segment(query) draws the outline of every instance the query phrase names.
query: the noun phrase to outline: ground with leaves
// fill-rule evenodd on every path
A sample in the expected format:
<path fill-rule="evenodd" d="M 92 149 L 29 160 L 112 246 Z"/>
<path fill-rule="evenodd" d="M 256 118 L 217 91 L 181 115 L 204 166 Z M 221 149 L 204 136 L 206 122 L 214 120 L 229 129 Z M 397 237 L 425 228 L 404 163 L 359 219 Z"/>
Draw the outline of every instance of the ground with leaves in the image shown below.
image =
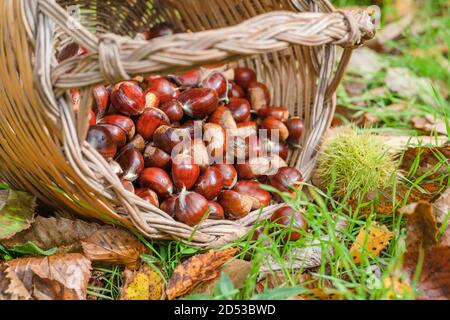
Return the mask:
<path fill-rule="evenodd" d="M 390 149 L 395 156 L 396 168 L 393 180 L 388 178 L 385 186 L 376 191 L 340 192 L 338 198 L 332 186 L 319 188 L 320 182 L 307 185 L 287 202 L 292 206 L 303 211 L 310 229 L 299 241 L 283 244 L 283 234 L 271 232 L 274 228 L 269 222 L 261 222 L 244 238 L 223 248 L 207 251 L 174 241 L 166 242 L 149 241 L 129 231 L 89 222 L 44 208 L 29 195 L 11 190 L 5 185 L 1 186 L 0 199 L 0 299 L 315 299 L 450 299 L 450 237 L 448 225 L 450 205 L 450 155 L 448 115 L 450 111 L 449 95 L 450 69 L 448 58 L 450 5 L 444 0 L 427 1 L 393 0 L 338 0 L 333 3 L 338 7 L 377 4 L 383 9 L 382 28 L 375 39 L 365 47 L 356 50 L 343 83 L 338 90 L 338 107 L 332 130 L 360 130 L 377 135 Z M 251 239 L 256 231 L 260 235 L 255 242 Z M 365 185 L 360 181 L 354 181 L 354 185 Z"/>

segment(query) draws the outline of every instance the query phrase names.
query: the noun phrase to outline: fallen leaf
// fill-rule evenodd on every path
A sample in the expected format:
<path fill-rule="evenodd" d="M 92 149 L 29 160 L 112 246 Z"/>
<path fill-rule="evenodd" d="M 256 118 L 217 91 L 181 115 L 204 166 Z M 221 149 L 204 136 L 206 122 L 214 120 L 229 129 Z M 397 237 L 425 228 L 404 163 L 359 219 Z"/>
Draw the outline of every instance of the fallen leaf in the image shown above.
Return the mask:
<path fill-rule="evenodd" d="M 85 256 L 92 261 L 100 261 L 115 264 L 126 265 L 131 268 L 136 267 L 141 254 L 142 254 L 146 251 L 146 247 L 134 236 L 129 232 L 125 230 L 116 228 L 108 228 L 95 231 L 90 237 L 82 241 L 82 246 Z"/>
<path fill-rule="evenodd" d="M 434 300 L 436 299 L 445 300 L 450 299 L 450 229 L 447 227 L 441 238 L 438 238 L 442 227 L 448 219 L 450 203 L 450 189 L 442 194 L 433 204 L 428 202 L 421 202 L 409 205 L 402 210 L 408 219 L 407 230 L 407 250 L 404 258 L 403 267 L 409 274 L 412 279 L 420 261 L 421 252 L 423 254 L 422 271 L 416 288 L 422 293 L 421 298 Z"/>
<path fill-rule="evenodd" d="M 389 146 L 392 152 L 397 153 L 403 150 L 410 149 L 414 146 L 422 146 L 426 145 L 437 146 L 441 146 L 448 142 L 448 137 L 444 136 L 436 136 L 438 137 L 430 136 L 415 136 L 393 135 L 378 135 L 388 147 Z"/>
<path fill-rule="evenodd" d="M 370 252 L 374 256 L 379 256 L 380 253 L 388 244 L 393 235 L 393 233 L 387 229 L 385 225 L 379 226 L 373 222 L 368 231 L 368 235 L 365 228 L 361 229 L 355 241 L 352 245 L 349 252 L 352 257 L 354 263 L 359 264 L 362 259 L 363 252 L 366 251 Z"/>
<path fill-rule="evenodd" d="M 421 130 L 428 133 L 434 134 L 435 132 L 439 134 L 446 135 L 448 136 L 447 128 L 446 123 L 444 119 L 440 120 L 435 119 L 432 115 L 427 115 L 422 117 L 420 116 L 412 116 L 411 120 L 413 124 L 416 129 Z"/>
<path fill-rule="evenodd" d="M 87 287 L 90 275 L 91 266 L 90 261 L 80 254 L 74 254 L 65 254 L 42 258 L 22 258 L 9 261 L 3 264 L 5 268 L 0 276 L 0 278 L 5 277 L 11 281 L 6 289 L 2 287 L 2 295 L 17 296 L 25 296 L 24 287 L 31 298 L 38 300 L 82 300 L 86 299 Z"/>
<path fill-rule="evenodd" d="M 127 269 L 123 272 L 124 284 L 121 290 L 121 300 L 159 300 L 163 299 L 164 289 L 164 281 L 159 273 L 146 264 L 142 264 L 138 271 L 134 271 Z"/>
<path fill-rule="evenodd" d="M 433 95 L 433 90 L 431 82 L 427 79 L 418 77 L 411 73 L 410 69 L 402 68 L 389 68 L 385 80 L 387 88 L 403 97 L 410 99 L 417 97 L 429 104 L 435 106 L 436 102 Z"/>
<path fill-rule="evenodd" d="M 208 253 L 196 255 L 188 259 L 176 267 L 173 274 L 168 283 L 166 291 L 167 297 L 171 300 L 189 293 L 199 282 L 213 279 L 218 277 L 220 273 L 220 267 L 226 262 L 235 256 L 238 251 L 236 248 L 230 248 L 219 251 L 209 251 Z"/>
<path fill-rule="evenodd" d="M 16 234 L 16 235 L 9 239 L 1 242 L 7 248 L 12 249 L 18 246 L 22 246 L 30 241 L 43 250 L 49 250 L 53 248 L 58 248 L 58 253 L 81 252 L 81 241 L 87 238 L 97 230 L 104 227 L 92 222 L 87 222 L 77 219 L 70 219 L 59 217 L 60 216 L 45 218 L 47 217 L 37 216 L 32 226 L 28 229 Z"/>
<path fill-rule="evenodd" d="M 220 273 L 225 272 L 231 280 L 234 286 L 234 288 L 239 289 L 243 287 L 245 280 L 246 280 L 251 269 L 252 263 L 247 261 L 238 259 L 232 261 L 221 268 Z M 193 294 L 207 294 L 212 295 L 215 287 L 219 280 L 218 278 L 202 282 L 197 286 L 189 293 Z"/>
<path fill-rule="evenodd" d="M 12 190 L 8 189 L 9 190 L 0 190 L 0 240 L 9 239 L 17 233 L 29 228 L 34 220 L 35 212 L 35 197 L 27 193 Z"/>
<path fill-rule="evenodd" d="M 353 51 L 352 57 L 349 62 L 348 69 L 351 72 L 358 74 L 366 80 L 371 80 L 376 74 L 378 72 L 388 65 L 380 58 L 380 57 L 377 53 L 369 48 L 365 47 L 361 47 Z"/>
<path fill-rule="evenodd" d="M 21 281 L 14 272 L 9 269 L 6 265 L 0 265 L 0 300 L 30 300 L 32 299 L 30 294 Z"/>

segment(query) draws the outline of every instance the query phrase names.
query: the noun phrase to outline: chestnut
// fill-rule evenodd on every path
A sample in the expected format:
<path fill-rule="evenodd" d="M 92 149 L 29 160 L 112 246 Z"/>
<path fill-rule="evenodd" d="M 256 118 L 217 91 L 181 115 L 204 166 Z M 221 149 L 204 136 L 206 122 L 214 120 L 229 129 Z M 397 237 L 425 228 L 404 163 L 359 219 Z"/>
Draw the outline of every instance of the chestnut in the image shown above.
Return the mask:
<path fill-rule="evenodd" d="M 87 52 L 86 48 L 83 47 L 77 43 L 72 41 L 72 42 L 67 43 L 62 49 L 60 49 L 56 56 L 57 61 L 60 63 L 70 58 L 83 55 Z"/>
<path fill-rule="evenodd" d="M 165 22 L 163 22 L 157 24 L 148 30 L 147 40 L 148 40 L 164 36 L 172 35 L 176 32 L 174 32 L 174 28 L 169 24 Z"/>
<path fill-rule="evenodd" d="M 237 220 L 246 216 L 250 213 L 253 205 L 253 202 L 251 198 L 245 195 L 243 195 L 235 191 L 227 190 L 222 191 L 218 198 L 218 202 L 223 208 L 227 219 L 233 220 Z"/>
<path fill-rule="evenodd" d="M 194 163 L 193 159 L 190 155 L 180 154 L 173 159 L 172 166 L 172 175 L 173 181 L 178 190 L 182 190 L 184 188 L 188 190 L 192 189 L 196 182 L 200 174 L 200 168 L 198 164 Z"/>
<path fill-rule="evenodd" d="M 138 115 L 142 113 L 145 107 L 145 95 L 143 90 L 136 82 L 132 81 L 125 81 L 115 85 L 112 90 L 111 97 L 111 102 L 113 106 L 116 111 L 127 116 L 133 116 Z"/>
<path fill-rule="evenodd" d="M 173 123 L 181 121 L 184 115 L 184 112 L 182 108 L 181 102 L 175 99 L 174 99 L 160 105 L 159 108 L 160 109 L 168 116 L 171 123 Z"/>
<path fill-rule="evenodd" d="M 251 109 L 250 104 L 247 99 L 237 98 L 231 98 L 228 105 L 227 106 L 230 110 L 232 114 L 234 119 L 237 123 L 249 120 L 250 119 L 250 115 Z"/>
<path fill-rule="evenodd" d="M 255 158 L 260 156 L 263 150 L 263 146 L 260 139 L 255 135 L 253 134 L 249 136 L 236 136 L 234 139 L 234 154 L 237 159 L 238 163 L 242 163 L 247 159 Z"/>
<path fill-rule="evenodd" d="M 109 165 L 112 173 L 113 173 L 118 176 L 121 176 L 123 173 L 123 171 L 120 165 L 117 161 L 113 160 L 109 160 Z"/>
<path fill-rule="evenodd" d="M 204 196 L 208 200 L 212 200 L 216 198 L 222 190 L 224 186 L 223 178 L 219 169 L 215 167 L 208 167 L 204 173 L 198 178 L 198 182 L 195 186 L 194 191 Z"/>
<path fill-rule="evenodd" d="M 163 125 L 169 125 L 170 121 L 169 117 L 161 110 L 156 108 L 147 108 L 142 115 L 140 115 L 136 123 L 136 128 L 138 133 L 146 140 L 151 140 L 153 137 L 153 135 L 157 128 Z"/>
<path fill-rule="evenodd" d="M 145 168 L 142 172 L 138 179 L 138 182 L 142 188 L 150 188 L 155 191 L 160 199 L 163 200 L 169 197 L 173 194 L 173 184 L 171 179 L 169 175 L 164 170 L 159 168 L 152 167 L 150 168 Z"/>
<path fill-rule="evenodd" d="M 188 155 L 192 157 L 194 161 L 194 163 L 199 165 L 202 173 L 210 164 L 210 161 L 207 149 L 203 141 L 199 140 L 193 140 L 195 141 L 190 141 L 186 143 L 181 143 L 174 149 L 172 153 L 174 156 L 178 151 L 182 154 Z"/>
<path fill-rule="evenodd" d="M 265 139 L 263 140 L 262 141 L 262 147 L 265 154 L 270 155 L 276 155 L 280 156 L 283 160 L 287 160 L 289 152 L 289 149 L 287 145 L 283 143 L 276 142 L 269 139 Z"/>
<path fill-rule="evenodd" d="M 133 139 L 129 142 L 127 146 L 131 146 L 135 148 L 140 152 L 143 153 L 146 145 L 144 138 L 140 135 L 138 134 L 136 134 Z"/>
<path fill-rule="evenodd" d="M 204 118 L 214 112 L 218 108 L 219 97 L 216 90 L 208 88 L 194 88 L 188 90 L 179 95 L 179 100 L 186 115 L 192 118 L 199 119 Z"/>
<path fill-rule="evenodd" d="M 250 84 L 257 81 L 257 77 L 255 72 L 249 68 L 245 67 L 239 67 L 234 69 L 235 76 L 234 80 L 236 84 L 240 86 L 242 89 L 246 90 L 249 88 Z"/>
<path fill-rule="evenodd" d="M 252 209 L 256 210 L 262 207 L 265 207 L 269 205 L 271 198 L 271 196 L 269 192 L 261 188 L 261 184 L 258 181 L 242 180 L 235 185 L 234 191 L 247 196 L 251 197 L 253 202 Z"/>
<path fill-rule="evenodd" d="M 301 139 L 304 128 L 304 125 L 302 120 L 298 117 L 294 117 L 289 119 L 286 121 L 286 126 L 289 132 L 289 135 L 288 142 L 295 144 L 299 144 Z"/>
<path fill-rule="evenodd" d="M 167 125 L 163 125 L 156 129 L 153 135 L 153 139 L 154 145 L 160 148 L 166 152 L 170 154 L 175 146 L 184 141 L 190 141 L 191 139 L 189 129 L 181 128 L 173 128 Z"/>
<path fill-rule="evenodd" d="M 283 242 L 294 241 L 299 240 L 302 236 L 302 234 L 308 230 L 308 224 L 304 216 L 300 213 L 293 209 L 289 206 L 284 206 L 276 211 L 270 218 L 270 222 L 276 226 L 270 231 L 281 231 L 284 235 Z"/>
<path fill-rule="evenodd" d="M 139 151 L 132 147 L 125 147 L 119 154 L 115 160 L 119 163 L 123 171 L 122 178 L 126 180 L 133 181 L 137 179 L 144 168 L 144 160 L 142 155 Z"/>
<path fill-rule="evenodd" d="M 209 207 L 208 201 L 201 195 L 197 193 L 184 190 L 183 189 L 176 201 L 175 208 L 175 216 L 176 220 L 186 224 L 190 226 L 194 226 L 201 222 L 206 217 Z"/>
<path fill-rule="evenodd" d="M 108 160 L 114 158 L 117 152 L 117 143 L 110 132 L 106 127 L 98 125 L 94 125 L 89 128 L 87 135 L 87 142 L 95 149 L 105 158 Z"/>
<path fill-rule="evenodd" d="M 94 101 L 94 110 L 99 118 L 103 117 L 107 112 L 110 102 L 110 93 L 105 86 L 101 85 L 99 86 L 94 87 L 92 93 Z"/>
<path fill-rule="evenodd" d="M 287 108 L 281 107 L 262 107 L 258 112 L 258 116 L 263 119 L 268 117 L 271 116 L 283 122 L 285 122 L 289 117 L 289 111 Z"/>
<path fill-rule="evenodd" d="M 296 187 L 298 183 L 303 181 L 302 175 L 297 169 L 289 167 L 281 167 L 275 175 L 269 177 L 268 180 L 269 184 L 281 192 L 286 192 L 293 193 L 292 187 Z M 279 200 L 282 200 L 277 194 L 273 195 Z"/>
<path fill-rule="evenodd" d="M 202 81 L 201 87 L 206 88 L 215 89 L 220 100 L 226 99 L 227 97 L 228 83 L 227 79 L 220 73 L 218 72 L 212 72 L 207 78 Z"/>
<path fill-rule="evenodd" d="M 150 108 L 156 108 L 159 106 L 160 102 L 160 98 L 159 94 L 155 91 L 150 90 L 146 92 L 145 97 L 145 109 Z"/>
<path fill-rule="evenodd" d="M 217 124 L 224 128 L 225 130 L 229 130 L 234 131 L 237 129 L 237 125 L 230 110 L 226 107 L 221 105 L 217 107 L 217 108 L 210 116 L 208 119 L 208 122 Z"/>
<path fill-rule="evenodd" d="M 225 219 L 225 216 L 223 207 L 221 205 L 214 201 L 210 201 L 208 202 L 209 206 L 209 214 L 208 218 L 210 219 L 217 220 L 221 220 Z"/>
<path fill-rule="evenodd" d="M 206 144 L 207 150 L 210 158 L 219 161 L 223 161 L 226 150 L 226 133 L 224 129 L 219 125 L 212 123 L 206 123 L 203 127 L 203 138 Z"/>
<path fill-rule="evenodd" d="M 246 121 L 238 123 L 237 124 L 236 136 L 243 136 L 247 137 L 248 136 L 257 135 L 258 133 L 258 126 L 256 122 L 252 121 Z"/>
<path fill-rule="evenodd" d="M 132 193 L 135 193 L 135 189 L 133 183 L 131 181 L 123 179 L 121 179 L 122 187 L 123 185 L 124 189 Z"/>
<path fill-rule="evenodd" d="M 168 80 L 163 77 L 159 76 L 151 76 L 146 79 L 147 83 L 147 91 L 157 92 L 159 95 L 159 99 L 161 104 L 165 103 L 174 99 L 178 99 L 180 92 L 176 85 L 172 83 Z"/>
<path fill-rule="evenodd" d="M 197 68 L 179 74 L 173 75 L 169 75 L 168 78 L 172 81 L 174 81 L 177 85 L 181 87 L 188 88 L 196 87 L 200 84 L 201 78 L 203 73 L 201 69 Z"/>
<path fill-rule="evenodd" d="M 277 155 L 272 155 L 268 156 L 263 156 L 254 158 L 250 158 L 247 162 L 243 163 L 239 163 L 235 166 L 238 173 L 239 179 L 250 180 L 255 179 L 265 175 L 275 175 L 281 167 L 287 166 L 286 162 Z"/>
<path fill-rule="evenodd" d="M 231 164 L 217 164 L 213 167 L 218 168 L 220 172 L 223 180 L 223 187 L 227 189 L 232 189 L 236 184 L 238 179 L 238 175 L 236 170 L 234 166 Z"/>
<path fill-rule="evenodd" d="M 192 119 L 183 123 L 180 127 L 180 128 L 184 128 L 189 130 L 190 136 L 193 139 L 202 139 L 202 135 L 201 137 L 202 132 L 203 122 L 198 120 L 192 120 Z"/>
<path fill-rule="evenodd" d="M 271 106 L 270 105 L 271 99 L 270 92 L 266 85 L 262 83 L 256 82 L 252 83 L 251 83 L 248 89 L 248 98 L 254 111 L 257 112 L 262 108 Z"/>
<path fill-rule="evenodd" d="M 160 209 L 168 214 L 172 217 L 175 218 L 175 209 L 177 197 L 171 197 L 167 199 L 160 205 Z"/>
<path fill-rule="evenodd" d="M 145 148 L 145 150 L 143 155 L 144 159 L 145 167 L 157 167 L 163 169 L 168 170 L 171 168 L 172 164 L 172 160 L 170 155 L 163 150 L 150 144 Z"/>
<path fill-rule="evenodd" d="M 89 115 L 89 126 L 91 126 L 95 125 L 97 121 L 96 120 L 96 116 L 94 112 L 95 111 L 90 110 Z"/>
<path fill-rule="evenodd" d="M 268 137 L 274 140 L 274 136 L 278 135 L 279 141 L 283 141 L 283 142 L 287 140 L 289 136 L 289 132 L 288 129 L 285 124 L 281 121 L 271 116 L 269 116 L 263 120 L 261 124 L 261 128 L 264 129 L 268 130 Z"/>
<path fill-rule="evenodd" d="M 238 85 L 233 81 L 229 83 L 230 87 L 228 92 L 228 96 L 230 99 L 233 98 L 244 98 L 245 96 L 244 90 Z"/>
<path fill-rule="evenodd" d="M 103 118 L 98 122 L 101 124 L 108 124 L 116 126 L 120 128 L 126 133 L 127 137 L 127 138 L 131 140 L 135 135 L 136 130 L 135 129 L 135 125 L 132 119 L 126 116 L 117 114 L 113 114 L 115 115 L 109 115 Z"/>
<path fill-rule="evenodd" d="M 100 123 L 95 126 L 97 126 L 102 127 L 109 131 L 113 139 L 116 144 L 118 149 L 119 149 L 126 145 L 127 138 L 126 133 L 125 131 L 118 127 L 117 126 L 104 123 Z"/>
<path fill-rule="evenodd" d="M 158 196 L 154 191 L 148 188 L 137 188 L 135 192 L 136 195 L 156 207 L 159 207 L 159 203 Z"/>

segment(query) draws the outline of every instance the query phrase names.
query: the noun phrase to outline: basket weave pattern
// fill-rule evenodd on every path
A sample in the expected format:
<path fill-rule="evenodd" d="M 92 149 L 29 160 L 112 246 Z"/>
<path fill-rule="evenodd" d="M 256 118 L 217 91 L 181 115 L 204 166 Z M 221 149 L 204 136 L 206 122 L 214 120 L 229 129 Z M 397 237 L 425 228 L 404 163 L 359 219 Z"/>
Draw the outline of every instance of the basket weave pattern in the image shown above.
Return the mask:
<path fill-rule="evenodd" d="M 132 227 L 150 239 L 177 239 L 201 246 L 214 246 L 231 241 L 245 234 L 257 220 L 267 218 L 279 205 L 269 207 L 236 221 L 205 220 L 193 234 L 193 228 L 175 221 L 165 213 L 123 189 L 120 179 L 112 173 L 107 162 L 85 141 L 93 86 L 103 83 L 114 83 L 143 74 L 169 74 L 204 64 L 223 63 L 246 65 L 257 71 L 259 79 L 270 87 L 274 105 L 289 106 L 291 115 L 300 116 L 305 122 L 305 132 L 300 146 L 291 148 L 288 163 L 309 178 L 314 168 L 317 149 L 321 137 L 330 124 L 335 108 L 335 90 L 341 79 L 353 49 L 374 35 L 374 22 L 364 9 L 337 13 L 327 0 L 154 0 L 106 1 L 72 0 L 63 1 L 43 0 L 3 0 L 0 9 L 3 17 L 0 21 L 0 91 L 0 161 L 2 178 L 13 187 L 28 190 L 49 204 L 85 216 Z M 144 42 L 130 39 L 138 29 L 167 20 L 185 32 Z M 89 54 L 72 58 L 58 64 L 54 52 L 73 39 L 89 50 Z M 76 28 L 71 25 L 65 7 L 74 3 L 84 9 L 82 25 Z M 82 97 L 79 114 L 75 120 L 67 90 L 71 88 L 80 88 Z M 336 60 L 336 45 L 344 47 L 342 56 Z"/>

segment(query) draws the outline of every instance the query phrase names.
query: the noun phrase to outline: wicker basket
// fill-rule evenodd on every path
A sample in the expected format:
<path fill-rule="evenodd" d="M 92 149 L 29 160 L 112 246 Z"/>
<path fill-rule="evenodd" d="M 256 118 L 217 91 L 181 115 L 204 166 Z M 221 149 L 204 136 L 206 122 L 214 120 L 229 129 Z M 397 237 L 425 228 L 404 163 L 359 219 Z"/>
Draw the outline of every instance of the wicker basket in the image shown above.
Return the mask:
<path fill-rule="evenodd" d="M 353 48 L 374 35 L 374 22 L 368 13 L 362 9 L 337 13 L 327 0 L 106 0 L 102 1 L 78 0 L 57 1 L 51 0 L 2 0 L 0 26 L 0 78 L 0 125 L 1 143 L 0 147 L 1 177 L 13 187 L 31 192 L 47 203 L 59 209 L 70 210 L 84 216 L 131 227 L 151 239 L 178 239 L 198 246 L 209 247 L 232 241 L 245 234 L 257 220 L 267 218 L 278 206 L 272 206 L 251 214 L 240 221 L 219 221 L 205 220 L 193 234 L 193 228 L 175 221 L 165 213 L 123 189 L 118 177 L 112 173 L 107 162 L 85 141 L 93 86 L 103 83 L 114 83 L 140 74 L 171 73 L 204 64 L 234 62 L 254 68 L 261 80 L 272 88 L 273 105 L 288 105 L 292 115 L 303 117 L 306 131 L 300 147 L 290 150 L 289 164 L 300 169 L 307 178 L 311 175 L 320 138 L 330 124 L 335 108 L 335 90 L 341 78 Z M 167 20 L 186 32 L 145 42 L 132 40 L 130 36 L 139 28 Z M 69 59 L 58 65 L 54 53 L 70 39 L 74 39 L 89 50 L 89 55 Z M 81 88 L 82 98 L 77 122 L 70 106 L 68 88 Z M 66 8 L 75 3 L 83 9 L 82 26 L 73 25 Z M 336 60 L 336 45 L 344 47 L 343 54 Z"/>

